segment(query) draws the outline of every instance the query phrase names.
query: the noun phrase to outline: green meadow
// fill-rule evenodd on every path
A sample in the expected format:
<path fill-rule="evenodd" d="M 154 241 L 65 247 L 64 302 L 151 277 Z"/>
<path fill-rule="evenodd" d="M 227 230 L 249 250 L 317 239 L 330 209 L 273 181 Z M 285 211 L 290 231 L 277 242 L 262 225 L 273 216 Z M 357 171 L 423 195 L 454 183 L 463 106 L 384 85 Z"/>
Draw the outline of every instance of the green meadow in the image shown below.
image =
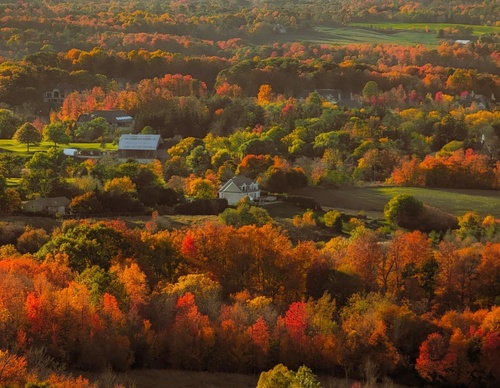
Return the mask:
<path fill-rule="evenodd" d="M 42 142 L 37 145 L 30 145 L 28 154 L 26 144 L 23 144 L 11 139 L 0 139 L 0 152 L 16 152 L 26 156 L 32 155 L 33 153 L 41 151 L 46 151 L 55 146 L 53 142 Z M 102 150 L 100 151 L 109 150 L 117 150 L 117 144 L 107 143 L 103 148 L 100 143 L 70 143 L 68 144 L 58 144 L 57 147 L 62 149 L 67 148 L 94 150 Z"/>
<path fill-rule="evenodd" d="M 310 42 L 318 44 L 334 44 L 339 45 L 362 44 L 393 44 L 407 46 L 424 45 L 430 47 L 436 47 L 441 43 L 443 39 L 437 37 L 437 32 L 441 29 L 457 27 L 457 24 L 434 23 L 353 23 L 352 25 L 346 26 L 332 27 L 328 26 L 316 27 L 313 31 L 285 34 L 280 39 L 284 41 L 295 41 Z M 465 25 L 458 25 L 460 26 L 473 28 L 473 35 L 478 36 L 489 33 L 500 33 L 500 27 L 493 26 Z"/>
<path fill-rule="evenodd" d="M 490 190 L 475 190 L 441 189 L 383 186 L 378 187 L 358 187 L 334 189 L 330 189 L 315 187 L 308 187 L 294 191 L 293 194 L 301 195 L 315 198 L 323 207 L 341 209 L 350 212 L 364 212 L 371 213 L 375 216 L 381 216 L 385 205 L 392 197 L 401 194 L 410 194 L 425 204 L 457 216 L 461 216 L 469 211 L 475 211 L 482 216 L 491 215 L 500 220 L 500 191 Z"/>

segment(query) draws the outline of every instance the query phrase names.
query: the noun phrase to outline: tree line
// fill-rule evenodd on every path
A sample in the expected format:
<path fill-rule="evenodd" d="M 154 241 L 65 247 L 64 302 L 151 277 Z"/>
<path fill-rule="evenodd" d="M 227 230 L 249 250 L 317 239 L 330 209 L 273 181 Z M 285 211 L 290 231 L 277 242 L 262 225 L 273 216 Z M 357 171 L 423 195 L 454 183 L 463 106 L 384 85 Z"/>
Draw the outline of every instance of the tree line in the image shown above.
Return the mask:
<path fill-rule="evenodd" d="M 279 362 L 294 370 L 304 364 L 316 372 L 361 379 L 403 375 L 439 384 L 494 384 L 500 380 L 495 365 L 499 349 L 498 296 L 500 292 L 498 226 L 487 217 L 483 220 L 472 214 L 460 218 L 460 229 L 435 243 L 423 232 L 397 232 L 388 242 L 358 222 L 349 238 L 337 237 L 321 245 L 306 241 L 294 245 L 283 231 L 271 224 L 234 227 L 214 222 L 182 229 L 164 230 L 159 218 L 152 218 L 144 229 L 130 229 L 121 221 L 67 221 L 50 235 L 41 229 L 21 228 L 3 222 L 0 268 L 1 348 L 10 350 L 1 357 L 14 357 L 28 373 L 21 376 L 13 371 L 1 375 L 2 383 L 23 384 L 39 372 L 28 356 L 37 349 L 43 349 L 48 360 L 74 368 L 97 370 L 108 364 L 117 370 L 142 367 L 169 367 L 182 369 L 250 373 L 268 370 Z"/>

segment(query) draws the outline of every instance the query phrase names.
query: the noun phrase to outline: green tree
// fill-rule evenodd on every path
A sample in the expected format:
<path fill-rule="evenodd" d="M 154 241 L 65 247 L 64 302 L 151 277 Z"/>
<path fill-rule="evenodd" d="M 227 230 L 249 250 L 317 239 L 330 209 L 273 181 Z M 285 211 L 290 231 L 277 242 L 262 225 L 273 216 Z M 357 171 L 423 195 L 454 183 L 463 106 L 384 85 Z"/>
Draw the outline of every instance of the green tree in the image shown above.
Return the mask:
<path fill-rule="evenodd" d="M 317 380 L 315 375 L 313 374 L 311 369 L 304 365 L 300 366 L 295 374 L 295 378 L 291 385 L 291 388 L 321 388 L 321 384 Z"/>
<path fill-rule="evenodd" d="M 30 144 L 35 145 L 39 144 L 41 140 L 41 135 L 37 128 L 30 123 L 25 123 L 15 132 L 14 136 L 14 140 L 18 141 L 18 142 L 26 144 L 27 148 L 27 152 L 29 152 L 29 148 Z"/>
<path fill-rule="evenodd" d="M 53 196 L 70 195 L 68 185 L 64 179 L 64 162 L 66 159 L 61 149 L 52 148 L 47 152 L 36 152 L 26 165 L 27 173 L 22 176 L 21 185 L 31 193 L 36 193 L 42 196 Z"/>
<path fill-rule="evenodd" d="M 82 140 L 89 141 L 93 141 L 102 138 L 106 137 L 110 131 L 110 127 L 108 123 L 105 118 L 101 117 L 96 118 L 91 120 L 83 123 L 77 126 L 75 130 L 75 137 Z"/>
<path fill-rule="evenodd" d="M 189 183 L 187 184 L 186 193 L 189 196 L 195 199 L 209 199 L 216 198 L 217 194 L 217 189 L 214 183 L 210 180 L 205 178 L 196 177 L 189 180 Z"/>
<path fill-rule="evenodd" d="M 411 195 L 407 194 L 402 194 L 392 197 L 384 208 L 384 217 L 390 222 L 399 225 L 401 221 L 408 217 L 415 218 L 419 216 L 423 212 L 424 207 L 423 203 Z"/>
<path fill-rule="evenodd" d="M 66 126 L 62 123 L 52 123 L 45 126 L 43 130 L 44 139 L 47 141 L 50 141 L 54 143 L 54 147 L 57 147 L 57 144 L 68 144 L 71 140 L 69 135 L 66 132 Z"/>
<path fill-rule="evenodd" d="M 279 364 L 269 371 L 261 373 L 257 384 L 257 388 L 289 388 L 294 380 L 295 379 L 294 372 L 289 370 L 287 367 L 282 364 Z"/>
<path fill-rule="evenodd" d="M 473 211 L 469 211 L 462 216 L 458 218 L 458 222 L 459 228 L 458 233 L 461 238 L 464 239 L 468 237 L 471 237 L 479 241 L 484 233 L 484 229 L 482 227 L 482 222 L 480 217 L 478 213 Z"/>
<path fill-rule="evenodd" d="M 190 171 L 191 172 L 198 176 L 203 175 L 211 166 L 211 157 L 209 153 L 204 146 L 195 146 L 186 158 L 186 163 Z"/>
<path fill-rule="evenodd" d="M 17 128 L 18 128 L 22 125 L 22 121 L 19 117 L 15 116 L 14 112 L 10 110 L 6 109 L 0 109 L 0 138 L 5 139 L 11 139 L 13 136 Z"/>
<path fill-rule="evenodd" d="M 269 371 L 261 373 L 257 384 L 257 388 L 322 388 L 321 384 L 317 381 L 316 376 L 312 373 L 311 369 L 304 365 L 298 368 L 297 372 L 291 371 L 285 366 L 283 364 L 279 364 Z"/>
<path fill-rule="evenodd" d="M 64 253 L 68 255 L 69 262 L 68 265 L 74 270 L 81 272 L 85 269 L 94 265 L 97 265 L 105 270 L 110 268 L 112 259 L 118 257 L 131 257 L 131 244 L 130 239 L 125 236 L 122 231 L 111 225 L 104 222 L 95 223 L 81 222 L 69 222 L 63 226 L 64 232 L 54 237 L 38 251 L 37 256 L 41 259 L 45 258 L 47 254 Z"/>
<path fill-rule="evenodd" d="M 374 81 L 368 81 L 365 85 L 362 91 L 362 94 L 365 99 L 369 99 L 373 97 L 375 97 L 379 95 L 380 91 L 378 84 Z"/>

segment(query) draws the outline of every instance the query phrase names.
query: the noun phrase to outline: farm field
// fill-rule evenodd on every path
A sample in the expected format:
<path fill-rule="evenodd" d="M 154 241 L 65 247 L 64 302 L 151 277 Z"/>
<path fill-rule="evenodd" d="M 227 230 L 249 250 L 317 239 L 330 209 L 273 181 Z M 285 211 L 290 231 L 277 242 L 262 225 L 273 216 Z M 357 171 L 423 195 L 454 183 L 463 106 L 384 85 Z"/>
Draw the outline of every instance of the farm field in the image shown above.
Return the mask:
<path fill-rule="evenodd" d="M 458 24 L 434 23 L 354 23 L 350 26 L 334 27 L 325 26 L 317 27 L 311 32 L 284 34 L 280 40 L 287 41 L 295 41 L 310 42 L 320 44 L 334 44 L 338 45 L 361 44 L 371 43 L 378 44 L 394 44 L 406 46 L 423 45 L 431 47 L 436 47 L 444 40 L 437 37 L 437 33 L 440 29 L 453 28 Z M 465 25 L 458 25 L 465 27 L 473 27 L 473 36 L 478 36 L 489 33 L 500 33 L 500 27 L 493 26 Z"/>
<path fill-rule="evenodd" d="M 330 189 L 315 187 L 309 187 L 293 191 L 291 194 L 313 197 L 323 206 L 351 212 L 356 211 L 362 211 L 375 216 L 381 216 L 385 205 L 393 196 L 400 194 L 409 194 L 414 196 L 425 204 L 442 210 L 459 217 L 468 211 L 477 211 L 482 217 L 491 214 L 496 218 L 500 218 L 500 192 L 491 190 L 463 190 L 396 187 L 384 187 L 373 187 Z"/>
<path fill-rule="evenodd" d="M 358 27 L 393 30 L 407 30 L 423 32 L 429 31 L 429 33 L 437 33 L 441 29 L 461 27 L 473 27 L 473 35 L 478 36 L 489 33 L 500 33 L 500 27 L 496 26 L 472 25 L 461 24 L 445 23 L 368 23 L 364 23 L 352 23 L 351 26 Z"/>
<path fill-rule="evenodd" d="M 314 31 L 301 33 L 286 34 L 280 39 L 283 41 L 292 41 L 309 42 L 317 44 L 347 45 L 354 44 L 364 44 L 368 43 L 379 44 L 396 44 L 406 46 L 413 46 L 419 44 L 432 47 L 437 47 L 440 43 L 442 39 L 437 38 L 436 34 L 419 31 L 387 31 L 348 26 L 349 27 L 317 27 Z"/>

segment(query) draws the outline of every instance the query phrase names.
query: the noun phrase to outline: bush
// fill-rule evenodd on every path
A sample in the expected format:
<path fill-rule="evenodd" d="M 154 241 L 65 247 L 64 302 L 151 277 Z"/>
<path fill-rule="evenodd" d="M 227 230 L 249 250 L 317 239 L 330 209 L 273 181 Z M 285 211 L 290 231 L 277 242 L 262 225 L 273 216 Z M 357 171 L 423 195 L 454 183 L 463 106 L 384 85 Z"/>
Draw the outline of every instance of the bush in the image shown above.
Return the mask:
<path fill-rule="evenodd" d="M 339 212 L 335 210 L 331 210 L 326 213 L 323 217 L 323 221 L 326 227 L 332 229 L 337 232 L 341 232 L 342 230 L 342 216 Z"/>
<path fill-rule="evenodd" d="M 236 209 L 230 208 L 225 209 L 223 213 L 218 217 L 224 224 L 236 227 L 240 227 L 244 225 L 251 225 L 262 226 L 272 221 L 272 219 L 267 211 L 263 208 L 251 205 L 253 204 L 248 197 L 245 197 L 237 204 Z"/>
<path fill-rule="evenodd" d="M 314 212 L 309 209 L 301 215 L 297 215 L 293 217 L 292 222 L 294 226 L 299 228 L 312 227 L 316 226 L 316 216 Z"/>

